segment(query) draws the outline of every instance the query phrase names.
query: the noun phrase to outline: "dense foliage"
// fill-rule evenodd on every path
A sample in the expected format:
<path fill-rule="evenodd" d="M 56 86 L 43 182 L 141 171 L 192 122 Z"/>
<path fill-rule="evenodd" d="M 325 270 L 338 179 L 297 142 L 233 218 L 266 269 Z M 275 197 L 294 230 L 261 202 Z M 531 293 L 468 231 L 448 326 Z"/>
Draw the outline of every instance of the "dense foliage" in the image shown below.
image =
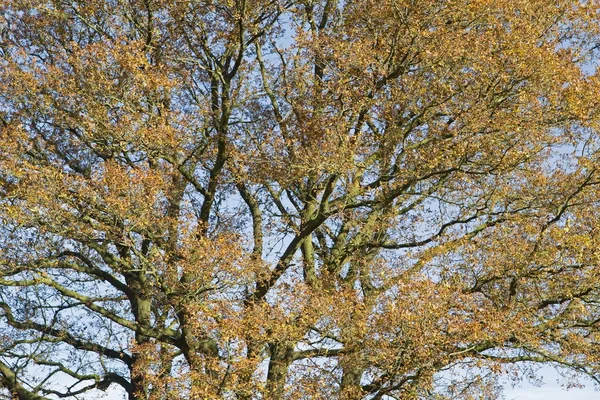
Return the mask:
<path fill-rule="evenodd" d="M 490 399 L 499 396 L 498 376 L 535 377 L 536 366 L 545 365 L 600 379 L 600 257 L 599 94 L 600 2 L 586 0 L 0 0 L 0 384 L 6 396 L 24 400 L 74 398 L 119 385 L 130 399 Z"/>

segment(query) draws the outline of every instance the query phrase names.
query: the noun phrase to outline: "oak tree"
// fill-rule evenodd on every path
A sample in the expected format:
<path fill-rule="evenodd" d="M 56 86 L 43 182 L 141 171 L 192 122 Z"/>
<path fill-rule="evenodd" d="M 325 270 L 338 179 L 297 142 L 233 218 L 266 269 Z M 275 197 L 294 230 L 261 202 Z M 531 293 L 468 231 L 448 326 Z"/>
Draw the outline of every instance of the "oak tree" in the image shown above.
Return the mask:
<path fill-rule="evenodd" d="M 0 0 L 0 383 L 6 397 L 27 400 L 86 397 L 116 386 L 131 399 L 490 399 L 499 396 L 498 378 L 533 378 L 539 366 L 552 365 L 564 372 L 567 386 L 583 375 L 600 380 L 600 224 L 599 74 L 600 2 L 587 0 Z"/>

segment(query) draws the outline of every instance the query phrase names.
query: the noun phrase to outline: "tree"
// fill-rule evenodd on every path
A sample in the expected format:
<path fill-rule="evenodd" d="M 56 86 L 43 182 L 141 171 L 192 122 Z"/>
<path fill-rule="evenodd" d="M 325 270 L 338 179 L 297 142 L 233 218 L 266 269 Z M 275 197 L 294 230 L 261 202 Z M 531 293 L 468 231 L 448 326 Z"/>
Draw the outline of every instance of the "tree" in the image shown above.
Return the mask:
<path fill-rule="evenodd" d="M 600 310 L 599 227 L 599 75 L 595 72 L 600 40 L 600 3 L 581 0 L 221 0 L 1 0 L 0 109 L 0 383 L 6 395 L 20 400 L 73 398 L 118 384 L 130 399 L 448 399 L 495 398 L 498 394 L 497 378 L 508 373 L 519 379 L 535 375 L 536 365 L 549 365 L 600 380 L 599 336 Z"/>

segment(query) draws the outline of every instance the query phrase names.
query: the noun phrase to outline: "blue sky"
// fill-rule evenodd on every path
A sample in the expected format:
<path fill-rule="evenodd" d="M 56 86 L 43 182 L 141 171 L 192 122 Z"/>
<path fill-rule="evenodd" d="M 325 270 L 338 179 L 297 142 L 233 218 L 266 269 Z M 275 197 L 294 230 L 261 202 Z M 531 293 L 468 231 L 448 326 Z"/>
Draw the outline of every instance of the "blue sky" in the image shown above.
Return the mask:
<path fill-rule="evenodd" d="M 540 369 L 539 375 L 543 377 L 544 384 L 541 386 L 537 386 L 524 382 L 513 388 L 510 384 L 506 384 L 505 395 L 505 400 L 596 400 L 600 399 L 600 392 L 594 390 L 592 383 L 588 383 L 584 388 L 578 389 L 571 389 L 567 390 L 563 389 L 558 381 L 560 378 L 559 374 L 551 367 Z"/>
<path fill-rule="evenodd" d="M 520 387 L 505 390 L 505 400 L 596 400 L 600 398 L 600 392 L 592 390 L 593 388 L 576 389 L 564 390 L 559 385 L 548 383 L 540 387 L 537 387 L 525 384 Z"/>

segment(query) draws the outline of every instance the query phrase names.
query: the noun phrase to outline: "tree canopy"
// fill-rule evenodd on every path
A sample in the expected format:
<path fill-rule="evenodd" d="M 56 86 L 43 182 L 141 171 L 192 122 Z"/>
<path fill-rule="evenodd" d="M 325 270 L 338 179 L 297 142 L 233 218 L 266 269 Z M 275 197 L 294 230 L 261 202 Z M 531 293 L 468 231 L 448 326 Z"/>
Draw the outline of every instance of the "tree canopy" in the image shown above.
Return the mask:
<path fill-rule="evenodd" d="M 600 172 L 600 80 L 596 68 L 600 55 L 600 2 L 587 0 L 0 0 L 0 384 L 6 397 L 27 400 L 90 398 L 113 384 L 131 400 L 206 399 L 491 399 L 499 397 L 499 377 L 533 378 L 539 365 L 553 365 L 566 373 L 567 386 L 581 375 L 600 380 Z"/>

